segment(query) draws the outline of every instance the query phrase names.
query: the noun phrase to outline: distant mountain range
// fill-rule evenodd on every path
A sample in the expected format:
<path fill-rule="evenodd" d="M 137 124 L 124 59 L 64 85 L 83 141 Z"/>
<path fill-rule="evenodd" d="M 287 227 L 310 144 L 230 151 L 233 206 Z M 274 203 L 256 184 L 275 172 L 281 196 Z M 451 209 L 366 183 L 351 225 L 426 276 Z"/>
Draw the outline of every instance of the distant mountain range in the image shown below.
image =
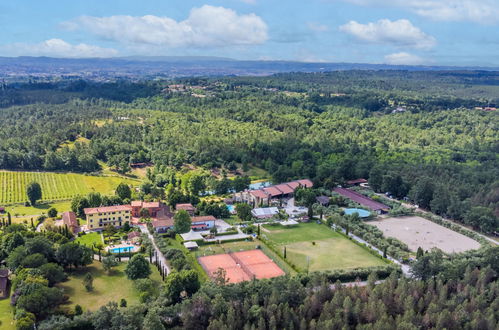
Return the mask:
<path fill-rule="evenodd" d="M 23 76 L 78 76 L 96 79 L 107 79 L 121 77 L 148 78 L 159 77 L 212 76 L 243 75 L 268 75 L 285 72 L 318 72 L 348 70 L 397 70 L 420 71 L 465 70 L 499 71 L 499 68 L 487 67 L 420 66 L 352 63 L 316 63 L 285 61 L 259 61 L 237 60 L 229 58 L 204 56 L 165 56 L 157 57 L 135 56 L 115 58 L 91 58 L 83 59 L 36 57 L 0 57 L 0 78 L 9 78 Z"/>

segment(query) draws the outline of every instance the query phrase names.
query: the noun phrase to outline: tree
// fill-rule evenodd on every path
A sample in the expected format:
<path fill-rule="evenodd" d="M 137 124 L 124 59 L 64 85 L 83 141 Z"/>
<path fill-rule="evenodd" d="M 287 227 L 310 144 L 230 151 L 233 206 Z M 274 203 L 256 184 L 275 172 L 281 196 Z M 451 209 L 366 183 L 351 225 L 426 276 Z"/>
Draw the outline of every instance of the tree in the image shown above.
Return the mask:
<path fill-rule="evenodd" d="M 48 281 L 49 286 L 53 286 L 55 284 L 63 281 L 67 279 L 67 276 L 63 268 L 59 265 L 55 263 L 47 263 L 38 268 L 39 272 L 40 270 L 41 275 L 45 277 Z"/>
<path fill-rule="evenodd" d="M 79 315 L 83 314 L 83 310 L 81 306 L 77 304 L 76 306 L 75 304 L 74 313 L 75 315 Z"/>
<path fill-rule="evenodd" d="M 102 205 L 102 197 L 100 193 L 96 192 L 92 192 L 87 195 L 87 198 L 89 206 L 90 207 L 98 207 Z"/>
<path fill-rule="evenodd" d="M 125 272 L 128 278 L 133 280 L 141 278 L 147 278 L 151 274 L 151 270 L 148 262 L 145 257 L 141 254 L 136 254 L 128 262 L 126 267 Z"/>
<path fill-rule="evenodd" d="M 477 207 L 472 207 L 469 211 L 465 213 L 464 218 L 465 223 L 475 228 L 479 228 L 481 230 L 485 232 L 490 232 L 498 230 L 499 225 L 499 221 L 490 208 L 479 206 L 475 206 Z"/>
<path fill-rule="evenodd" d="M 89 292 L 93 290 L 93 277 L 91 273 L 89 272 L 84 276 L 83 283 L 83 284 L 88 293 Z"/>
<path fill-rule="evenodd" d="M 36 205 L 36 202 L 42 198 L 42 190 L 40 184 L 36 182 L 32 182 L 30 183 L 29 183 L 26 189 L 26 193 L 31 205 Z"/>
<path fill-rule="evenodd" d="M 176 232 L 180 234 L 183 233 L 190 231 L 192 223 L 190 216 L 187 211 L 183 210 L 179 210 L 174 216 L 174 228 Z"/>
<path fill-rule="evenodd" d="M 111 272 L 112 268 L 118 266 L 119 263 L 114 255 L 109 255 L 111 256 L 104 257 L 102 261 L 102 264 L 105 271 L 109 273 Z"/>
<path fill-rule="evenodd" d="M 130 221 L 126 221 L 123 226 L 123 231 L 128 232 L 129 232 L 131 228 L 129 222 Z"/>
<path fill-rule="evenodd" d="M 144 219 L 149 218 L 150 216 L 149 209 L 145 208 L 141 208 L 139 213 L 141 218 Z"/>
<path fill-rule="evenodd" d="M 158 314 L 153 310 L 149 310 L 149 311 L 146 315 L 143 322 L 143 329 L 154 330 L 164 330 L 165 328 L 161 322 L 161 320 Z"/>
<path fill-rule="evenodd" d="M 430 203 L 433 198 L 434 186 L 430 178 L 422 178 L 413 186 L 409 193 L 410 198 L 418 205 L 423 208 L 430 208 Z"/>
<path fill-rule="evenodd" d="M 65 267 L 69 267 L 73 266 L 75 267 L 84 266 L 92 263 L 93 259 L 93 251 L 89 248 L 85 246 L 77 244 L 73 242 L 71 242 L 60 245 L 56 252 L 56 258 L 59 263 Z"/>
<path fill-rule="evenodd" d="M 127 307 L 127 303 L 126 299 L 122 298 L 120 301 L 120 307 Z"/>
<path fill-rule="evenodd" d="M 245 203 L 239 203 L 235 205 L 235 209 L 238 216 L 241 220 L 242 221 L 251 221 L 253 217 L 251 213 L 251 206 Z"/>
<path fill-rule="evenodd" d="M 71 204 L 71 209 L 78 217 L 83 218 L 85 217 L 84 209 L 89 207 L 89 203 L 86 197 L 85 197 L 78 195 L 72 199 Z"/>
<path fill-rule="evenodd" d="M 52 207 L 53 208 L 50 208 L 47 212 L 48 217 L 54 218 L 58 216 L 57 215 L 58 213 L 56 208 Z"/>
<path fill-rule="evenodd" d="M 120 197 L 123 200 L 132 198 L 131 197 L 131 190 L 129 186 L 125 183 L 121 183 L 117 186 L 116 191 L 116 195 Z"/>

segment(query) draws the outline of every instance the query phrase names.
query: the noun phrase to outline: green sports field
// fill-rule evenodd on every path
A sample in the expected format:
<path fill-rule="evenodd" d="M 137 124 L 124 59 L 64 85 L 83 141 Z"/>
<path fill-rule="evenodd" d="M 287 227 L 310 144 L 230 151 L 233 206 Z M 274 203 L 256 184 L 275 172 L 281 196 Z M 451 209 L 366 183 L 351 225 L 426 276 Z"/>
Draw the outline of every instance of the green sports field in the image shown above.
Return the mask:
<path fill-rule="evenodd" d="M 35 181 L 41 185 L 42 189 L 42 200 L 67 200 L 79 194 L 86 194 L 90 192 L 99 192 L 105 194 L 112 194 L 119 183 L 125 182 L 136 186 L 139 182 L 135 180 L 125 178 L 109 176 L 94 176 L 72 173 L 33 172 L 24 172 L 0 171 L 0 204 L 6 204 L 21 203 L 27 200 L 26 193 L 26 187 L 30 182 Z"/>
<path fill-rule="evenodd" d="M 284 247 L 286 247 L 287 252 L 287 261 L 293 264 L 302 271 L 320 271 L 340 269 L 349 269 L 361 267 L 365 267 L 380 266 L 386 264 L 383 260 L 372 254 L 367 250 L 321 224 L 311 223 L 302 223 L 298 225 L 290 227 L 265 225 L 262 231 L 262 236 L 283 253 Z"/>

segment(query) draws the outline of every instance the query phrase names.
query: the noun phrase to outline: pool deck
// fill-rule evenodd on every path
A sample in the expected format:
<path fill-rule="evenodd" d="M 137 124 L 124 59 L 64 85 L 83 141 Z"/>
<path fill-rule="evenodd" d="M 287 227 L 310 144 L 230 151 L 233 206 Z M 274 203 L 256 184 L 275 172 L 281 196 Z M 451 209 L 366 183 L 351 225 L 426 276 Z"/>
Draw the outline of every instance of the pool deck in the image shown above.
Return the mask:
<path fill-rule="evenodd" d="M 118 253 L 111 250 L 115 249 L 122 248 L 130 248 L 131 246 L 132 248 L 131 252 L 137 252 L 140 248 L 140 246 L 134 245 L 130 243 L 123 243 L 121 244 L 113 245 L 106 247 L 106 251 L 114 253 Z M 128 249 L 127 250 L 126 252 L 130 252 L 129 251 Z M 124 251 L 120 252 L 123 253 L 123 252 Z"/>

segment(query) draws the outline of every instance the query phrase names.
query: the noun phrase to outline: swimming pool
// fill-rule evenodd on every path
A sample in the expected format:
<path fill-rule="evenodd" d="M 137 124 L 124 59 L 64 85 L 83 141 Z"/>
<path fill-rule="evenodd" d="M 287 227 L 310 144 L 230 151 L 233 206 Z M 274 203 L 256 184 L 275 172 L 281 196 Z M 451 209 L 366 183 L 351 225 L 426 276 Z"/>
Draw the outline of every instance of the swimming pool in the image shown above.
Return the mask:
<path fill-rule="evenodd" d="M 235 206 L 233 205 L 226 205 L 228 210 L 230 213 L 234 213 L 235 211 Z"/>
<path fill-rule="evenodd" d="M 113 248 L 109 249 L 110 252 L 115 253 L 122 253 L 134 251 L 135 247 L 133 246 L 124 246 L 126 247 Z"/>
<path fill-rule="evenodd" d="M 368 217 L 372 214 L 368 211 L 363 209 L 353 208 L 346 208 L 348 209 L 344 209 L 345 214 L 350 215 L 356 213 L 360 216 L 358 217 L 364 218 Z"/>

